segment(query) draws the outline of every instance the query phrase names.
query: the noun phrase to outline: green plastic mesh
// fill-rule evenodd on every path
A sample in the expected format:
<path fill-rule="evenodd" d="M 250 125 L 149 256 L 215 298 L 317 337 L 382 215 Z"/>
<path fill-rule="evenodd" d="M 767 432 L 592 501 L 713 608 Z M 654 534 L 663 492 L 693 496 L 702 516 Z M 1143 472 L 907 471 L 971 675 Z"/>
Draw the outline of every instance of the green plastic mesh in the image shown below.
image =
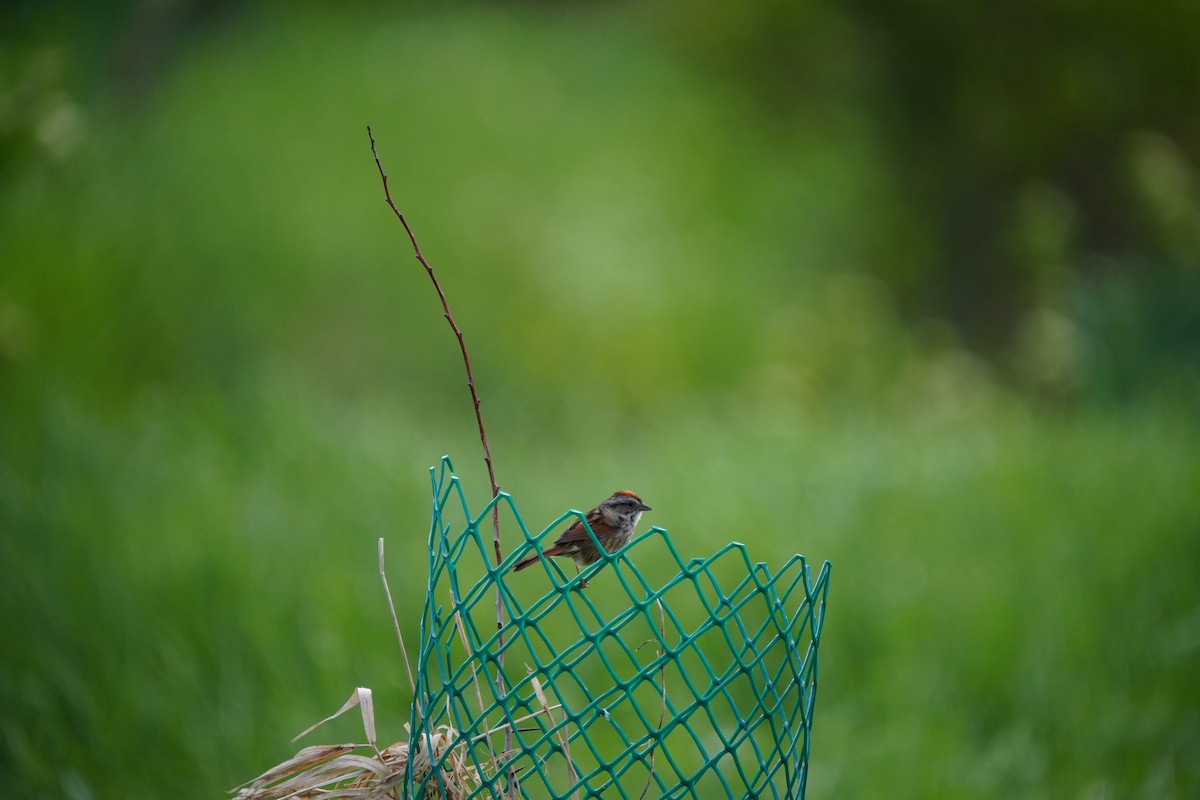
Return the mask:
<path fill-rule="evenodd" d="M 817 654 L 831 567 L 826 561 L 815 580 L 803 556 L 793 556 L 776 572 L 749 560 L 742 544 L 731 543 L 707 558 L 683 558 L 664 529 L 654 528 L 583 572 L 589 587 L 579 592 L 574 566 L 547 559 L 517 574 L 509 567 L 582 514 L 572 510 L 532 536 L 509 495 L 502 493 L 473 516 L 449 458 L 431 470 L 433 499 L 428 588 L 421 626 L 417 695 L 411 718 L 411 742 L 422 742 L 449 725 L 466 745 L 435 753 L 433 779 L 423 784 L 406 775 L 405 797 L 644 798 L 803 798 L 807 776 L 817 678 Z M 451 757 L 477 769 L 483 784 L 468 791 L 442 784 Z M 490 514 L 497 503 L 502 512 L 502 531 L 510 548 L 519 529 L 521 542 L 495 567 Z M 497 588 L 506 621 L 497 629 Z"/>

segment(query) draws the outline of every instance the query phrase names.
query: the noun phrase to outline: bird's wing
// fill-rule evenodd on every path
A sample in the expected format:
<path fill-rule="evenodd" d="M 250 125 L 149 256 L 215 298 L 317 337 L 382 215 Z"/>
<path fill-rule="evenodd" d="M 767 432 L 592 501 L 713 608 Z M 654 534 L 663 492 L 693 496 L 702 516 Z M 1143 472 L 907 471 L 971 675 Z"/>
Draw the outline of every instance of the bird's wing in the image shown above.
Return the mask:
<path fill-rule="evenodd" d="M 592 541 L 587 529 L 581 521 L 578 520 L 567 528 L 555 541 L 555 545 L 586 543 Z M 599 531 L 594 530 L 598 535 Z"/>

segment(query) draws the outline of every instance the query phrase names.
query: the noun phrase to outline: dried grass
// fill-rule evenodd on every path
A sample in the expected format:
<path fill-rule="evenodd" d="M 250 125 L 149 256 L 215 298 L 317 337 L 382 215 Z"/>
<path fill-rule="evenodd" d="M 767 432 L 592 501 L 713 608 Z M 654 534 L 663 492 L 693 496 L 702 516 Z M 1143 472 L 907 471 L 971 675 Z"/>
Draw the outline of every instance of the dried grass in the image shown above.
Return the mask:
<path fill-rule="evenodd" d="M 295 736 L 293 742 L 354 708 L 360 708 L 366 744 L 312 745 L 234 790 L 234 800 L 373 800 L 389 797 L 399 800 L 407 772 L 411 769 L 413 787 L 419 787 L 423 797 L 433 800 L 461 800 L 488 781 L 477 764 L 495 776 L 501 761 L 513 753 L 496 753 L 490 741 L 494 734 L 512 729 L 505 723 L 468 740 L 452 727 L 444 725 L 422 735 L 417 746 L 412 745 L 410 724 L 404 726 L 410 738 L 381 749 L 377 745 L 373 693 L 368 687 L 357 687 L 339 710 Z M 380 573 L 410 681 L 412 674 L 384 567 L 383 539 L 379 541 Z M 538 694 L 544 708 L 513 721 L 518 724 L 558 709 L 560 705 L 546 706 L 544 695 Z M 470 648 L 460 619 L 455 620 L 464 646 Z M 482 710 L 482 694 L 476 678 L 476 695 Z M 485 747 L 486 754 L 475 753 L 475 746 Z M 414 703 L 417 696 L 413 682 Z"/>
<path fill-rule="evenodd" d="M 506 754 L 489 754 L 480 758 L 473 748 L 509 726 L 502 724 L 468 741 L 452 727 L 443 725 L 420 737 L 425 746 L 412 747 L 410 741 L 395 743 L 382 750 L 375 745 L 373 723 L 374 713 L 370 690 L 360 686 L 338 712 L 301 733 L 298 738 L 356 706 L 361 707 L 368 743 L 362 744 L 318 745 L 306 748 L 236 790 L 235 800 L 305 800 L 309 798 L 371 800 L 387 797 L 399 798 L 398 790 L 405 782 L 410 760 L 414 787 L 423 787 L 423 797 L 439 800 L 461 800 L 489 780 L 475 764 L 481 765 L 494 776 Z M 516 720 L 519 724 L 562 707 L 555 704 Z M 407 723 L 404 728 L 412 735 Z"/>
<path fill-rule="evenodd" d="M 423 787 L 424 797 L 442 800 L 461 800 L 483 783 L 478 770 L 470 764 L 463 750 L 456 747 L 462 740 L 452 728 L 443 726 L 424 736 L 427 746 L 413 750 L 408 742 L 397 743 L 372 755 L 354 753 L 368 745 L 321 745 L 304 748 L 295 756 L 239 788 L 236 795 L 237 800 L 285 800 L 306 798 L 372 800 L 398 796 L 397 790 L 404 782 L 410 759 L 414 785 Z M 441 767 L 435 771 L 433 764 L 440 761 Z"/>
<path fill-rule="evenodd" d="M 487 783 L 491 783 L 514 751 L 496 752 L 490 737 L 502 731 L 511 736 L 514 727 L 504 723 L 467 740 L 451 726 L 443 725 L 422 735 L 414 747 L 409 723 L 404 726 L 410 741 L 397 742 L 381 750 L 377 744 L 372 690 L 358 686 L 339 710 L 295 736 L 293 742 L 354 708 L 360 708 L 366 744 L 312 745 L 234 790 L 234 800 L 373 800 L 385 798 L 400 800 L 409 770 L 419 795 L 432 800 L 462 800 Z M 552 730 L 557 724 L 553 711 L 561 709 L 561 704 L 550 704 L 539 679 L 530 677 L 540 709 L 513 721 L 515 725 L 545 715 Z M 383 539 L 379 541 L 380 573 L 410 681 L 412 674 L 384 568 Z M 576 786 L 579 776 L 570 754 L 570 736 L 562 727 L 555 730 L 566 762 L 568 784 Z M 467 652 L 471 646 L 456 608 L 455 619 L 458 636 Z M 504 794 L 515 795 L 519 785 L 510 764 Z M 653 745 L 648 750 L 650 771 L 642 796 L 646 794 L 653 778 L 655 749 Z M 485 705 L 473 666 L 472 675 L 481 714 Z M 666 710 L 666 685 L 663 681 L 659 728 Z M 665 628 L 662 605 L 659 600 L 660 628 Z M 580 791 L 577 785 L 572 795 L 577 799 Z M 417 696 L 413 682 L 414 703 Z"/>

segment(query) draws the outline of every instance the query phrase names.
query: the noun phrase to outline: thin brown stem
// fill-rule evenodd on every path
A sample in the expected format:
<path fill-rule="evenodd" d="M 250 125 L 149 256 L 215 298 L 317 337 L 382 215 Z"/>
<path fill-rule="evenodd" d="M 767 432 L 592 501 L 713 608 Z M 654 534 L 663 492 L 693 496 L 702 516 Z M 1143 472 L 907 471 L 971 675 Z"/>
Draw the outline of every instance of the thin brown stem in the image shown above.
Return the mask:
<path fill-rule="evenodd" d="M 381 178 L 387 204 L 399 220 L 409 237 L 416 258 L 426 271 L 439 297 L 443 309 L 443 313 L 458 342 L 464 365 L 492 492 L 493 501 L 499 494 L 500 490 L 496 479 L 492 457 L 481 412 L 481 402 L 477 391 L 467 348 L 463 334 L 452 316 L 446 296 L 433 269 L 424 256 L 413 231 L 391 196 L 388 179 L 378 154 L 372 130 L 368 124 L 367 129 L 371 150 Z M 500 540 L 499 504 L 493 506 L 492 514 L 494 555 L 497 567 L 502 563 L 503 558 Z M 499 696 L 504 697 L 506 693 L 503 668 L 504 654 L 504 637 L 500 632 L 497 644 L 499 649 L 496 685 Z M 504 624 L 502 596 L 498 586 L 496 597 L 497 631 L 502 631 Z M 510 727 L 506 732 L 505 751 L 511 750 L 512 731 Z"/>
<path fill-rule="evenodd" d="M 432 268 L 425 258 L 409 224 L 392 199 L 388 182 L 388 177 L 383 168 L 377 152 L 371 128 L 367 126 L 371 149 L 381 177 L 387 203 L 401 223 L 410 239 L 416 258 L 425 269 L 430 278 L 442 304 L 443 314 L 457 339 L 463 360 L 467 378 L 467 384 L 470 391 L 491 486 L 494 498 L 500 491 L 495 475 L 493 463 L 480 408 L 481 402 L 477 392 L 469 357 L 463 334 L 453 318 L 444 292 Z M 495 532 L 494 547 L 497 565 L 503 560 L 499 536 L 498 509 L 494 509 L 493 515 Z"/>

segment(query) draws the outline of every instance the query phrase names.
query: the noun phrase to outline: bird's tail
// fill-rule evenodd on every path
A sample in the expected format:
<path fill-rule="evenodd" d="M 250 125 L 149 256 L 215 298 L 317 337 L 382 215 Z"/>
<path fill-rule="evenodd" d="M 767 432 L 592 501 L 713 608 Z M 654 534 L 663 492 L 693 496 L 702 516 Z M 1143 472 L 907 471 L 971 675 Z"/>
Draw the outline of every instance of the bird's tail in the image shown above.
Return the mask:
<path fill-rule="evenodd" d="M 512 570 L 515 571 L 519 571 L 535 563 L 539 560 L 539 555 L 535 554 L 520 561 L 513 565 Z"/>

